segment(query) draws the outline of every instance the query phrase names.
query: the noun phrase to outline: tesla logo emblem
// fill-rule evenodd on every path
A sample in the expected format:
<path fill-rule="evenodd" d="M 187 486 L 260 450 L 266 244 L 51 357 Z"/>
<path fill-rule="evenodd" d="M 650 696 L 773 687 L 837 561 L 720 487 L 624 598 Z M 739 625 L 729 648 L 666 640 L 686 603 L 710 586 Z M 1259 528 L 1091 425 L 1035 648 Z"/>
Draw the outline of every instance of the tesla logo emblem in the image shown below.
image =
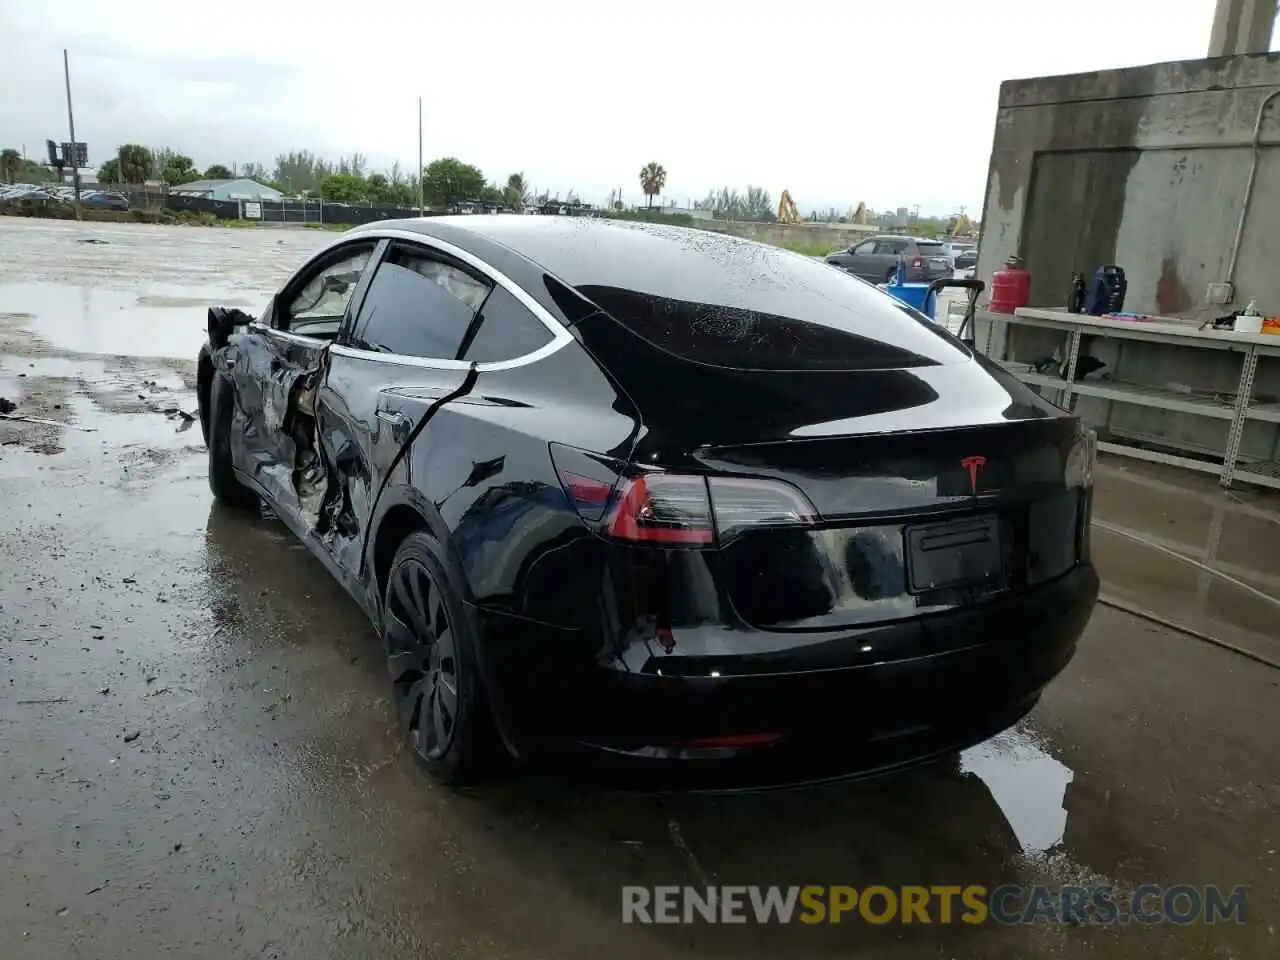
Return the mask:
<path fill-rule="evenodd" d="M 961 464 L 967 471 L 970 483 L 971 490 L 971 494 L 976 497 L 979 474 L 987 461 L 984 456 L 970 456 L 962 459 Z"/>

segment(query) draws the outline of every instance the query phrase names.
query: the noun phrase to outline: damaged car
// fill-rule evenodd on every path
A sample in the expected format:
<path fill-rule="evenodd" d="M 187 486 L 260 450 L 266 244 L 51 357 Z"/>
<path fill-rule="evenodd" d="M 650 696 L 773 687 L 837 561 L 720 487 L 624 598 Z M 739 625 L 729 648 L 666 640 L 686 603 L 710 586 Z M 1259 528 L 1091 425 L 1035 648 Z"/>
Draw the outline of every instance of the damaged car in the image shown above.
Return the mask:
<path fill-rule="evenodd" d="M 1099 589 L 1088 549 L 1095 439 L 1078 421 L 915 311 L 858 279 L 791 252 L 697 230 L 586 218 L 497 216 L 385 221 L 348 231 L 302 265 L 259 316 L 213 307 L 198 362 L 199 405 L 215 499 L 234 506 L 268 505 L 366 611 L 382 640 L 402 731 L 426 770 L 450 784 L 477 779 L 500 757 L 587 762 L 643 785 L 716 788 L 803 782 L 866 773 L 926 760 L 981 741 L 1021 719 L 1072 656 Z"/>

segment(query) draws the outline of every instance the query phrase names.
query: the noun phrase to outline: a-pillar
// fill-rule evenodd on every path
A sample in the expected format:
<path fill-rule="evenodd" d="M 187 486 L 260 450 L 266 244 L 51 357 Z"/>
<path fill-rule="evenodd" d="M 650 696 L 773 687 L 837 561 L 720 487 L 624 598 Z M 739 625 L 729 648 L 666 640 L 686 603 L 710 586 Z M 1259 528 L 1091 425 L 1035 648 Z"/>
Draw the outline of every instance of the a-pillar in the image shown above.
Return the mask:
<path fill-rule="evenodd" d="M 1271 40 L 1277 14 L 1277 0 L 1217 0 L 1208 53 L 1209 58 L 1269 52 L 1271 46 Z"/>

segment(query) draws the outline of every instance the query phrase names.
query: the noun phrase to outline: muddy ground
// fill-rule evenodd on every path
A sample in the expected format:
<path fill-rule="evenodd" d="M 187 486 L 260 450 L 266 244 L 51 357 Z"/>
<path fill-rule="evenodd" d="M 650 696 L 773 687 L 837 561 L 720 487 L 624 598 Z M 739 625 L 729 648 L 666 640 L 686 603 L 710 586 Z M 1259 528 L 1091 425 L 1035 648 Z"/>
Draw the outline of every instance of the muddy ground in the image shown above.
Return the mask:
<path fill-rule="evenodd" d="M 24 415 L 60 423 L 0 422 L 0 957 L 10 958 L 575 957 L 1274 957 L 1280 854 L 1280 671 L 1110 607 L 1099 607 L 1073 663 L 1025 723 L 947 766 L 837 787 L 747 796 L 650 798 L 519 772 L 464 793 L 432 788 L 397 742 L 379 646 L 366 621 L 323 570 L 276 522 L 212 506 L 199 430 L 176 411 L 194 411 L 192 363 L 209 301 L 258 307 L 294 263 L 327 238 L 306 231 L 226 230 L 0 221 L 0 392 Z M 1213 927 L 888 927 L 622 926 L 622 884 L 754 884 L 1110 883 L 1129 891 L 1143 883 L 1250 884 L 1248 923 Z M 1100 470 L 1095 548 L 1109 594 L 1275 660 L 1280 535 L 1273 497 L 1220 491 L 1199 479 L 1110 460 Z"/>

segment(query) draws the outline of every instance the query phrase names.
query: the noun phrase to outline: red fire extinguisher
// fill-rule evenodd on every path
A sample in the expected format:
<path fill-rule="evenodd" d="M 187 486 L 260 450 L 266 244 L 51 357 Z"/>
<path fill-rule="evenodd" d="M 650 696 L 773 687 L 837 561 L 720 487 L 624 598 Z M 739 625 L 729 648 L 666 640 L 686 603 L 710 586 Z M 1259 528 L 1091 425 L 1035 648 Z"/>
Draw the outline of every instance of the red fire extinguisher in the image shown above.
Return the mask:
<path fill-rule="evenodd" d="M 1027 306 L 1029 302 L 1031 275 L 1025 268 L 1023 259 L 1012 255 L 1006 262 L 1004 269 L 997 271 L 992 278 L 992 294 L 988 309 L 992 313 L 1012 314 L 1019 307 Z"/>

